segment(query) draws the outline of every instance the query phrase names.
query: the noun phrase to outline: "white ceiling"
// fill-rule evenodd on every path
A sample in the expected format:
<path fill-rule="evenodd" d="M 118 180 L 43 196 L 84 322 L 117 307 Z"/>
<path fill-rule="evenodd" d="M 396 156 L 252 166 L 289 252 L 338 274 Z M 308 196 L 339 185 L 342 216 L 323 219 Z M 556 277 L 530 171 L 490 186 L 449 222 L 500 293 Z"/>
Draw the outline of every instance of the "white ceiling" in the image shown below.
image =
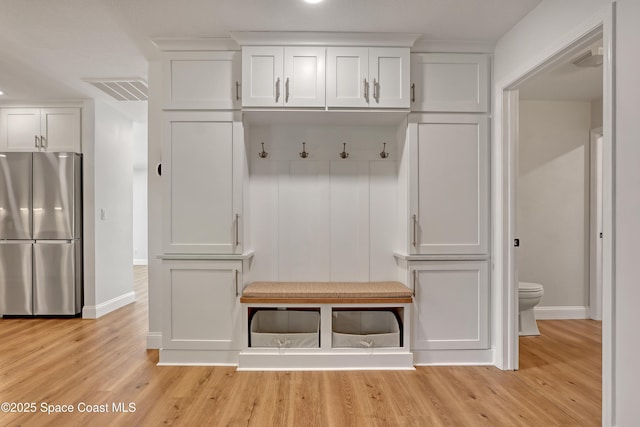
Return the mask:
<path fill-rule="evenodd" d="M 0 90 L 7 94 L 0 99 L 2 103 L 34 100 L 96 98 L 111 102 L 110 98 L 83 80 L 87 78 L 147 78 L 147 60 L 158 55 L 150 39 L 165 37 L 193 38 L 198 37 L 227 37 L 230 31 L 315 31 L 410 32 L 422 34 L 429 41 L 460 41 L 492 44 L 538 4 L 541 0 L 328 0 L 316 5 L 310 5 L 298 0 L 6 0 L 0 0 Z M 145 102 L 117 104 L 138 120 L 146 108 Z"/>

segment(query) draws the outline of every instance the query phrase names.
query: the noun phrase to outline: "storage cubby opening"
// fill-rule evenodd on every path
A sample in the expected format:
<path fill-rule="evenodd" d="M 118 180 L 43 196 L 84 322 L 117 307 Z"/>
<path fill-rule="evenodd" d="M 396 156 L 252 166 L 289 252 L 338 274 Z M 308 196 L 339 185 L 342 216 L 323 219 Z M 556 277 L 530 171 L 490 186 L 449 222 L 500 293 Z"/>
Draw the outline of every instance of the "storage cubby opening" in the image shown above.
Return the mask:
<path fill-rule="evenodd" d="M 276 307 L 278 308 L 249 308 L 249 320 L 248 343 L 249 347 L 296 348 L 320 348 L 320 309 L 314 308 Z"/>
<path fill-rule="evenodd" d="M 357 347 L 361 348 L 398 347 L 403 347 L 403 308 L 396 307 L 392 308 L 341 308 L 332 310 L 332 348 L 348 348 Z"/>

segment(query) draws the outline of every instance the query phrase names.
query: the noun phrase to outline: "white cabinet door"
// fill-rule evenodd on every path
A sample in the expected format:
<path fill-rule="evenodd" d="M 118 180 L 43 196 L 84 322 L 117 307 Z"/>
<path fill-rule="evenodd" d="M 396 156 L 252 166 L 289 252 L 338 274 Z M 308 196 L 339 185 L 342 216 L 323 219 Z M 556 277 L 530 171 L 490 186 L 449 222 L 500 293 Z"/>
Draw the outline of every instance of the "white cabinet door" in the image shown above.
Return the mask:
<path fill-rule="evenodd" d="M 212 350 L 239 350 L 241 346 L 241 327 L 239 295 L 242 287 L 242 261 L 170 261 L 164 260 L 163 265 L 164 301 L 166 305 L 164 312 L 163 327 L 163 349 Z"/>
<path fill-rule="evenodd" d="M 165 113 L 162 174 L 164 193 L 164 253 L 197 253 L 226 254 L 239 253 L 242 249 L 242 233 L 241 174 L 242 166 L 237 166 L 243 157 L 238 151 L 243 144 L 242 125 L 233 121 L 233 113 L 197 112 Z"/>
<path fill-rule="evenodd" d="M 327 107 L 362 108 L 367 108 L 369 103 L 369 73 L 368 48 L 346 47 L 332 47 L 327 49 Z"/>
<path fill-rule="evenodd" d="M 0 148 L 3 151 L 39 151 L 40 147 L 40 108 L 8 108 L 2 110 L 0 127 L 1 131 Z"/>
<path fill-rule="evenodd" d="M 281 47 L 255 47 L 249 46 L 242 49 L 242 103 L 243 107 L 275 107 L 283 105 L 283 85 L 284 49 Z"/>
<path fill-rule="evenodd" d="M 0 149 L 7 151 L 43 151 L 60 152 L 64 151 L 75 152 L 81 152 L 81 137 L 80 108 L 9 108 L 2 110 L 0 129 Z"/>
<path fill-rule="evenodd" d="M 448 261 L 436 262 L 426 261 L 411 263 L 410 270 L 412 285 L 415 291 L 414 302 L 412 311 L 413 319 L 412 327 L 413 333 L 411 342 L 413 350 L 472 349 L 489 349 L 489 278 L 488 261 Z"/>
<path fill-rule="evenodd" d="M 371 84 L 371 94 L 369 103 L 371 108 L 410 108 L 410 85 L 409 81 L 410 77 L 410 58 L 409 49 L 399 48 L 371 48 L 369 51 L 369 76 Z"/>
<path fill-rule="evenodd" d="M 488 112 L 489 77 L 489 65 L 488 56 L 484 54 L 437 54 L 411 54 L 411 69 L 412 110 L 426 112 Z"/>
<path fill-rule="evenodd" d="M 284 49 L 284 106 L 289 107 L 325 107 L 325 48 L 321 47 L 288 47 Z"/>
<path fill-rule="evenodd" d="M 41 121 L 41 150 L 53 152 L 80 152 L 81 129 L 80 120 L 80 108 L 42 108 L 40 117 Z"/>
<path fill-rule="evenodd" d="M 165 56 L 163 65 L 164 69 L 163 104 L 163 109 L 208 109 L 231 110 L 240 108 L 240 64 L 241 56 L 240 52 L 170 52 Z"/>
<path fill-rule="evenodd" d="M 488 144 L 488 120 L 485 116 L 465 115 L 442 115 L 432 114 L 414 118 L 419 122 L 409 124 L 410 138 L 413 144 L 410 163 L 409 253 L 441 255 L 448 254 L 488 254 L 489 169 Z"/>
<path fill-rule="evenodd" d="M 410 73 L 408 48 L 373 48 L 351 47 L 327 48 L 327 106 L 336 108 L 409 108 L 409 81 Z"/>

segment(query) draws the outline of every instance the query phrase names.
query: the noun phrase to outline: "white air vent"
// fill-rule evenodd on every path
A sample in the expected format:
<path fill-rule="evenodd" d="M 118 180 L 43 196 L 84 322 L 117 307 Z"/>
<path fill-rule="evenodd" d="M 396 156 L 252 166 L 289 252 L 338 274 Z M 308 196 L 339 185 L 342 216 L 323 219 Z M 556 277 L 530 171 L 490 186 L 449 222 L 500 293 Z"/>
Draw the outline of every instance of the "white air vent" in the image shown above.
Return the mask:
<path fill-rule="evenodd" d="M 140 79 L 84 79 L 88 82 L 109 95 L 119 101 L 145 101 L 148 99 L 147 90 L 147 85 L 145 81 Z"/>

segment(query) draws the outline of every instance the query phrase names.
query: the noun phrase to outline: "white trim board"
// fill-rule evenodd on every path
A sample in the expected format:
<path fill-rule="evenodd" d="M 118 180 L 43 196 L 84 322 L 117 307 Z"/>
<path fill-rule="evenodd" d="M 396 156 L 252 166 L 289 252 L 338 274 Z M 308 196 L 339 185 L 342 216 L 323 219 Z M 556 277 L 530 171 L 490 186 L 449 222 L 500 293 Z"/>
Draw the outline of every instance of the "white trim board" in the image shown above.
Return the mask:
<path fill-rule="evenodd" d="M 160 332 L 149 332 L 147 333 L 146 348 L 149 349 L 161 349 L 162 347 L 162 333 Z"/>
<path fill-rule="evenodd" d="M 136 266 L 143 266 L 148 265 L 148 259 L 144 258 L 146 259 L 134 259 L 133 261 L 133 265 Z"/>
<path fill-rule="evenodd" d="M 545 307 L 534 307 L 534 312 L 536 320 L 558 320 L 581 319 L 589 319 L 589 307 L 585 306 L 547 306 Z"/>
<path fill-rule="evenodd" d="M 96 319 L 136 301 L 135 291 L 131 291 L 95 306 L 83 306 L 82 317 L 86 319 Z"/>

